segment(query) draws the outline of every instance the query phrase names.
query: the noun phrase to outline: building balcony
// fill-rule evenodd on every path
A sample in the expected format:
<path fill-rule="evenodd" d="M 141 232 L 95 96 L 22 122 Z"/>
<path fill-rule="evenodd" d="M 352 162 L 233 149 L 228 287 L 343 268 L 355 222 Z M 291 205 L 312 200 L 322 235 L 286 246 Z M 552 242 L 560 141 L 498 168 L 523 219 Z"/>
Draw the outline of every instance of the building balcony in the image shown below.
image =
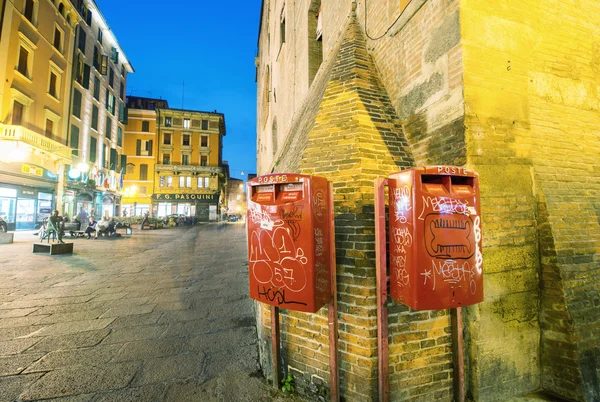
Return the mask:
<path fill-rule="evenodd" d="M 192 165 L 170 164 L 155 164 L 155 171 L 158 173 L 162 173 L 171 172 L 174 174 L 188 174 L 197 175 L 220 174 L 224 174 L 224 169 L 219 166 L 204 166 Z"/>
<path fill-rule="evenodd" d="M 72 159 L 71 154 L 71 148 L 54 139 L 50 138 L 19 125 L 8 125 L 0 123 L 0 141 L 13 141 L 21 145 L 23 144 L 52 160 L 66 163 L 70 163 Z"/>

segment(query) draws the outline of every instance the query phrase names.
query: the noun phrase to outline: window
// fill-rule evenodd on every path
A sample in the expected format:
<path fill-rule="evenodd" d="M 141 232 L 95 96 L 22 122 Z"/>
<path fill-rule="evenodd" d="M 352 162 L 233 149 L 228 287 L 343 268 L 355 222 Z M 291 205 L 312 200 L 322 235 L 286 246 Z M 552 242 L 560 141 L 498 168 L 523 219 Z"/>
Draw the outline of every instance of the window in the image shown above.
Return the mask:
<path fill-rule="evenodd" d="M 99 26 L 98 29 L 98 41 L 101 45 L 103 42 L 103 33 L 101 28 Z"/>
<path fill-rule="evenodd" d="M 164 187 L 165 185 L 165 176 L 160 176 L 159 179 L 159 187 Z"/>
<path fill-rule="evenodd" d="M 139 186 L 139 194 L 142 195 L 146 195 L 147 193 L 147 186 Z"/>
<path fill-rule="evenodd" d="M 122 132 L 122 128 L 118 126 L 117 127 L 117 146 L 122 146 L 122 136 L 123 138 Z"/>
<path fill-rule="evenodd" d="M 112 89 L 114 86 L 114 71 L 111 67 L 109 70 L 109 85 Z"/>
<path fill-rule="evenodd" d="M 203 179 L 202 177 L 198 177 L 197 180 L 197 187 L 199 188 L 203 188 Z"/>
<path fill-rule="evenodd" d="M 208 136 L 201 136 L 201 147 L 207 147 L 208 145 Z"/>
<path fill-rule="evenodd" d="M 179 187 L 181 188 L 185 187 L 185 177 L 181 176 L 179 178 Z"/>
<path fill-rule="evenodd" d="M 85 89 L 89 89 L 90 74 L 91 68 L 90 66 L 84 63 L 82 58 L 79 54 L 77 57 L 75 69 L 75 81 L 82 85 Z"/>
<path fill-rule="evenodd" d="M 49 84 L 48 93 L 53 97 L 57 99 L 58 99 L 58 78 L 56 74 L 52 71 L 50 73 Z"/>
<path fill-rule="evenodd" d="M 166 176 L 166 186 L 170 188 L 171 186 L 172 188 L 172 176 Z"/>
<path fill-rule="evenodd" d="M 190 135 L 188 134 L 183 134 L 182 139 L 182 145 L 185 146 L 190 146 Z"/>
<path fill-rule="evenodd" d="M 170 117 L 165 117 L 164 119 L 164 123 L 165 127 L 171 127 L 172 125 L 172 118 Z"/>
<path fill-rule="evenodd" d="M 205 188 L 209 188 L 209 179 L 208 177 L 204 177 L 204 186 Z"/>
<path fill-rule="evenodd" d="M 59 96 L 61 84 L 61 79 L 63 70 L 51 60 L 49 61 L 50 67 L 48 83 L 48 94 L 55 98 L 55 99 L 59 99 Z"/>
<path fill-rule="evenodd" d="M 201 155 L 200 160 L 200 165 L 203 166 L 207 166 L 208 164 L 208 157 L 205 155 Z"/>
<path fill-rule="evenodd" d="M 115 113 L 115 98 L 113 94 L 107 88 L 106 91 L 106 108 L 108 112 L 114 115 Z"/>
<path fill-rule="evenodd" d="M 85 54 L 86 42 L 86 33 L 80 26 L 79 30 L 78 43 L 78 48 L 81 52 Z"/>
<path fill-rule="evenodd" d="M 63 44 L 62 40 L 63 34 L 59 27 L 55 26 L 54 36 L 53 43 L 54 48 L 58 50 L 60 52 L 62 52 L 63 48 Z"/>
<path fill-rule="evenodd" d="M 15 100 L 13 104 L 12 120 L 12 124 L 15 125 L 21 125 L 23 121 L 23 118 L 25 106 L 17 101 Z"/>
<path fill-rule="evenodd" d="M 81 116 L 81 110 L 82 94 L 77 89 L 73 89 L 73 107 L 72 111 L 73 115 L 79 119 Z"/>
<path fill-rule="evenodd" d="M 91 27 L 92 23 L 92 14 L 91 10 L 87 9 L 85 14 L 85 18 L 87 25 Z"/>
<path fill-rule="evenodd" d="M 27 20 L 28 20 L 32 23 L 34 23 L 34 0 L 26 0 L 25 3 L 24 10 L 23 14 Z"/>
<path fill-rule="evenodd" d="M 135 170 L 135 165 L 131 164 L 126 164 L 126 173 L 129 174 L 133 174 Z M 162 180 L 162 177 L 161 178 Z"/>
<path fill-rule="evenodd" d="M 93 95 L 96 100 L 99 101 L 100 93 L 100 87 L 101 87 L 99 78 L 98 77 L 94 75 L 94 82 Z"/>
<path fill-rule="evenodd" d="M 148 132 L 150 131 L 149 126 L 150 126 L 150 122 L 148 121 L 143 121 L 142 124 L 142 132 Z"/>
<path fill-rule="evenodd" d="M 104 168 L 108 168 L 109 166 L 108 161 L 109 157 L 109 153 L 106 143 L 103 143 L 102 146 L 103 164 Z"/>
<path fill-rule="evenodd" d="M 169 165 L 171 162 L 171 155 L 169 154 L 163 154 L 162 163 L 162 164 L 167 165 Z"/>
<path fill-rule="evenodd" d="M 323 53 L 322 30 L 322 26 L 323 22 L 321 2 L 320 0 L 314 1 L 310 6 L 308 14 L 308 71 L 309 85 L 311 85 L 318 70 L 322 62 Z"/>
<path fill-rule="evenodd" d="M 72 155 L 74 156 L 78 156 L 79 152 L 79 129 L 77 126 L 73 125 L 71 127 L 70 147 L 72 148 Z"/>
<path fill-rule="evenodd" d="M 285 16 L 285 5 L 282 9 L 280 17 L 280 46 L 282 46 L 285 42 L 286 27 Z"/>
<path fill-rule="evenodd" d="M 202 120 L 202 130 L 208 130 L 209 123 L 208 120 Z"/>
<path fill-rule="evenodd" d="M 186 186 L 187 188 L 191 188 L 192 184 L 191 185 L 192 181 L 192 178 L 189 176 L 187 176 L 186 179 Z"/>
<path fill-rule="evenodd" d="M 148 180 L 148 165 L 146 164 L 140 164 L 140 175 L 139 179 L 142 180 Z"/>
<path fill-rule="evenodd" d="M 188 118 L 184 118 L 183 123 L 184 130 L 185 129 L 189 129 L 190 127 L 190 119 Z"/>
<path fill-rule="evenodd" d="M 91 124 L 91 128 L 97 131 L 98 129 L 98 116 L 99 110 L 97 106 L 96 105 L 92 105 L 92 111 Z"/>
<path fill-rule="evenodd" d="M 46 119 L 45 134 L 46 137 L 51 138 L 53 137 L 54 133 L 54 122 L 50 119 Z"/>
<path fill-rule="evenodd" d="M 152 140 L 137 140 L 136 143 L 136 155 L 139 156 L 152 156 Z"/>
<path fill-rule="evenodd" d="M 185 166 L 189 165 L 189 154 L 182 154 L 182 165 L 187 165 Z"/>
<path fill-rule="evenodd" d="M 111 119 L 107 117 L 106 119 L 105 126 L 105 137 L 108 139 L 112 139 L 112 121 Z"/>
<path fill-rule="evenodd" d="M 25 47 L 21 46 L 20 47 L 19 56 L 17 70 L 20 73 L 24 76 L 29 78 L 29 53 Z"/>
<path fill-rule="evenodd" d="M 90 137 L 90 147 L 89 158 L 91 163 L 95 163 L 96 162 L 97 154 L 97 140 L 95 137 L 91 136 Z"/>
<path fill-rule="evenodd" d="M 164 145 L 171 145 L 171 133 L 164 133 L 163 142 Z"/>
<path fill-rule="evenodd" d="M 121 101 L 122 100 L 124 99 L 125 89 L 124 83 L 122 81 L 120 84 L 120 88 L 119 93 Z"/>

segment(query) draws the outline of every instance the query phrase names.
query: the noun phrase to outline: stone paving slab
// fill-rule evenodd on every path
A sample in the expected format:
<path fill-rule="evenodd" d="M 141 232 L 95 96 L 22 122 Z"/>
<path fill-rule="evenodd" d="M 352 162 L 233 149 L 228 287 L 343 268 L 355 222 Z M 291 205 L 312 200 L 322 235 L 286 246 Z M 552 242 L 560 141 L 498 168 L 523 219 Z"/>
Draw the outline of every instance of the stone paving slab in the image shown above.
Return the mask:
<path fill-rule="evenodd" d="M 56 256 L 31 253 L 31 244 L 37 239 L 29 232 L 17 232 L 9 253 L 2 254 L 0 276 L 0 401 L 104 402 L 109 401 L 276 401 L 279 397 L 259 374 L 254 304 L 248 297 L 245 226 L 239 224 L 215 224 L 141 232 L 109 242 L 74 239 L 74 255 Z"/>

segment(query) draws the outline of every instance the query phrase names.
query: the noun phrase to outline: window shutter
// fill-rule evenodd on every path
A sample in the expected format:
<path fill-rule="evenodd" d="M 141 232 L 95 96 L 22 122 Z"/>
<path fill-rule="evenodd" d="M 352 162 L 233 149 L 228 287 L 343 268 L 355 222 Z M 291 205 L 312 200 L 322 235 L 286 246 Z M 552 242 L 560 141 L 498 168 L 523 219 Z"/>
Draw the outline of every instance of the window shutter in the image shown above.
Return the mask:
<path fill-rule="evenodd" d="M 113 62 L 113 63 L 118 64 L 118 52 L 116 48 L 114 47 L 112 47 L 111 52 L 111 58 Z"/>
<path fill-rule="evenodd" d="M 112 148 L 110 148 L 110 165 L 109 169 L 112 170 L 116 170 L 117 157 L 117 153 L 116 149 Z"/>
<path fill-rule="evenodd" d="M 70 146 L 73 150 L 72 151 L 72 155 L 74 156 L 78 156 L 79 144 L 79 129 L 76 125 L 72 125 L 71 130 Z"/>
<path fill-rule="evenodd" d="M 117 144 L 118 146 L 122 146 L 122 129 L 121 127 L 117 127 Z"/>
<path fill-rule="evenodd" d="M 90 137 L 90 162 L 94 163 L 96 162 L 97 154 L 97 141 L 95 137 Z"/>
<path fill-rule="evenodd" d="M 152 156 L 153 140 L 149 140 L 149 144 L 148 155 L 151 156 Z"/>
<path fill-rule="evenodd" d="M 121 172 L 123 175 L 126 171 L 127 161 L 127 155 L 124 154 L 120 156 L 121 162 Z"/>
<path fill-rule="evenodd" d="M 140 156 L 141 154 L 141 140 L 137 140 L 136 145 L 136 156 Z"/>
<path fill-rule="evenodd" d="M 80 92 L 78 90 L 74 89 L 73 98 L 73 115 L 77 117 L 78 118 L 80 118 L 81 112 L 81 106 L 82 96 Z"/>
<path fill-rule="evenodd" d="M 83 82 L 83 86 L 85 89 L 89 89 L 90 83 L 90 73 L 91 69 L 89 65 L 88 64 L 84 64 Z"/>

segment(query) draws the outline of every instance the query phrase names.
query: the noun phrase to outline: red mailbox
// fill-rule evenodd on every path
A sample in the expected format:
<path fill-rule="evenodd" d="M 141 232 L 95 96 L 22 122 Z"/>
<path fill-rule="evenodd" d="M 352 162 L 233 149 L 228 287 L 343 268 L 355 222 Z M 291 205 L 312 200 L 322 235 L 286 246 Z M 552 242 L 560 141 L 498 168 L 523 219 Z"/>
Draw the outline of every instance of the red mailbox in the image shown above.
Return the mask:
<path fill-rule="evenodd" d="M 273 174 L 257 177 L 247 183 L 247 214 L 250 296 L 255 300 L 275 306 L 305 312 L 316 312 L 330 300 L 330 242 L 329 189 L 327 180 L 322 177 L 287 173 L 289 174 Z"/>
<path fill-rule="evenodd" d="M 390 295 L 413 309 L 421 310 L 453 308 L 477 303 L 483 301 L 483 286 L 481 240 L 481 227 L 478 174 L 466 168 L 451 166 L 434 166 L 408 169 L 389 176 L 390 276 Z"/>

